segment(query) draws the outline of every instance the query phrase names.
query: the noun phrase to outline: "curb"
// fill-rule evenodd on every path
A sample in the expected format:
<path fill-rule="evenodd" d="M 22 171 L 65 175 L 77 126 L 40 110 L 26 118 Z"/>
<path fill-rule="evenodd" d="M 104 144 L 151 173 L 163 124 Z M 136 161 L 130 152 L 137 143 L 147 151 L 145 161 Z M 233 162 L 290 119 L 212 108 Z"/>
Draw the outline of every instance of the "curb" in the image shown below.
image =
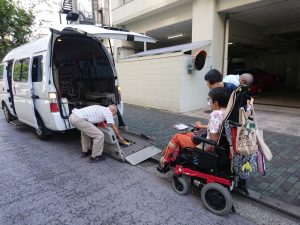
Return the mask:
<path fill-rule="evenodd" d="M 246 198 L 259 203 L 280 212 L 297 219 L 300 220 L 300 207 L 286 203 L 280 200 L 266 196 L 263 196 L 261 193 L 251 190 L 248 189 L 249 195 L 246 194 L 241 192 L 237 191 L 234 192 Z M 158 154 L 155 155 L 150 158 L 158 163 L 161 156 Z"/>
<path fill-rule="evenodd" d="M 245 197 L 246 198 L 259 203 L 268 207 L 297 219 L 300 220 L 300 207 L 287 203 L 284 202 L 280 200 L 266 196 L 263 196 L 261 193 L 251 190 L 248 189 L 249 195 L 236 191 L 235 193 Z"/>

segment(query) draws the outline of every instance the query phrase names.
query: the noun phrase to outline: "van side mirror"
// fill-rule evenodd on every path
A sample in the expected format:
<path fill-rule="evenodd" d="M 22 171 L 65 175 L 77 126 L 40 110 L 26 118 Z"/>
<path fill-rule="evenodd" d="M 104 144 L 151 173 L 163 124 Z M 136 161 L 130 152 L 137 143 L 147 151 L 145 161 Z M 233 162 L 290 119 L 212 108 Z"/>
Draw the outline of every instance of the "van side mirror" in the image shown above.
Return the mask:
<path fill-rule="evenodd" d="M 66 20 L 68 21 L 72 21 L 73 22 L 78 20 L 79 16 L 79 14 L 75 13 L 74 14 L 71 10 L 68 14 L 67 12 Z"/>

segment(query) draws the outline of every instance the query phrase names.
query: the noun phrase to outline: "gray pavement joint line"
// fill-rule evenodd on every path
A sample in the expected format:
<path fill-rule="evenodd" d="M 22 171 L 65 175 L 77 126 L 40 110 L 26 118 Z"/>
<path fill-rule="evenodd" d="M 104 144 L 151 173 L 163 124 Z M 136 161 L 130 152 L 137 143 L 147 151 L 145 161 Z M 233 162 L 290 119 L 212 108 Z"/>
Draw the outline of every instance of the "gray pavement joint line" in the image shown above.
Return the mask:
<path fill-rule="evenodd" d="M 276 199 L 270 198 L 267 199 L 262 197 L 261 194 L 252 190 L 248 189 L 249 193 L 253 193 L 253 195 L 247 195 L 243 193 L 236 191 L 233 193 L 237 193 L 255 202 L 259 203 L 263 205 L 271 208 L 277 211 L 285 214 L 292 217 L 300 220 L 300 208 L 296 206 L 294 206 L 290 204 L 285 203 L 282 201 Z M 160 161 L 155 157 L 151 157 L 151 160 L 158 162 Z M 261 197 L 255 197 L 255 195 L 259 196 Z M 284 209 L 290 209 L 290 211 L 286 210 Z"/>

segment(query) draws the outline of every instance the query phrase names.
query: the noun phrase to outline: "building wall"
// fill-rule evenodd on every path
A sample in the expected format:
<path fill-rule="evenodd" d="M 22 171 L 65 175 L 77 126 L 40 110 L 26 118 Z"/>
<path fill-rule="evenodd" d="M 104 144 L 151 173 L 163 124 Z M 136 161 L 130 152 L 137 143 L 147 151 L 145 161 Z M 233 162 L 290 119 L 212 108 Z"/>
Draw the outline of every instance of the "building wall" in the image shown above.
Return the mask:
<path fill-rule="evenodd" d="M 170 54 L 166 56 L 150 56 L 141 58 L 122 60 L 117 61 L 117 68 L 122 94 L 122 99 L 127 103 L 160 109 L 163 109 L 171 111 L 178 112 L 180 108 L 180 75 L 184 70 L 184 64 L 180 61 L 178 56 Z"/>
<path fill-rule="evenodd" d="M 122 59 L 117 62 L 117 68 L 122 94 L 122 99 L 127 103 L 176 112 L 185 112 L 206 107 L 207 103 L 206 101 L 208 90 L 204 80 L 204 75 L 209 68 L 210 61 L 210 57 L 208 57 L 205 67 L 200 71 L 196 71 L 192 74 L 188 74 L 187 69 L 187 65 L 192 62 L 192 55 L 184 55 L 181 53 L 171 53 L 154 56 L 147 56 L 139 58 L 129 59 Z M 204 92 L 205 98 L 201 98 Z"/>
<path fill-rule="evenodd" d="M 131 22 L 125 25 L 126 29 L 131 30 L 136 32 L 145 33 L 148 31 L 173 24 L 184 21 L 192 19 L 192 4 L 188 2 L 189 3 L 179 6 L 173 7 L 172 10 L 167 10 L 162 13 L 160 13 L 156 12 L 155 16 L 151 16 L 144 18 L 141 19 L 135 22 Z"/>
<path fill-rule="evenodd" d="M 166 10 L 167 9 L 171 9 L 176 6 L 181 5 L 188 4 L 186 3 L 193 1 L 191 0 L 157 0 L 153 1 L 145 0 L 135 0 L 131 1 L 126 4 L 125 4 L 120 7 L 120 5 L 115 2 L 120 0 L 113 0 L 112 6 L 112 17 L 115 25 L 125 25 L 132 22 L 140 20 L 140 19 L 154 15 Z"/>
<path fill-rule="evenodd" d="M 185 70 L 184 72 L 186 73 L 181 74 L 180 78 L 180 88 L 181 92 L 180 99 L 180 108 L 179 112 L 186 112 L 191 111 L 202 108 L 206 108 L 208 106 L 207 103 L 207 97 L 209 90 L 204 79 L 205 74 L 210 70 L 210 64 L 211 58 L 209 55 L 206 60 L 206 63 L 203 69 L 200 71 L 195 70 L 192 74 L 187 74 Z M 188 65 L 192 56 L 185 55 L 185 56 L 181 58 L 181 60 L 185 60 L 185 65 Z"/>

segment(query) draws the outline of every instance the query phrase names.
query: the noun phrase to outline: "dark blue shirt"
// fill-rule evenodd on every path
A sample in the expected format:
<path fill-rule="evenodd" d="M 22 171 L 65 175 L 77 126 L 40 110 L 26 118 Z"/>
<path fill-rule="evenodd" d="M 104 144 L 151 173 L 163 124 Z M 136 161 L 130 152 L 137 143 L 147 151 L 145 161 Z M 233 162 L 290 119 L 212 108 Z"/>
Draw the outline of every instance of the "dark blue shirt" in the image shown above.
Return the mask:
<path fill-rule="evenodd" d="M 233 91 L 238 87 L 236 86 L 235 85 L 231 83 L 223 82 L 224 83 L 224 87 L 230 90 L 231 93 Z"/>

